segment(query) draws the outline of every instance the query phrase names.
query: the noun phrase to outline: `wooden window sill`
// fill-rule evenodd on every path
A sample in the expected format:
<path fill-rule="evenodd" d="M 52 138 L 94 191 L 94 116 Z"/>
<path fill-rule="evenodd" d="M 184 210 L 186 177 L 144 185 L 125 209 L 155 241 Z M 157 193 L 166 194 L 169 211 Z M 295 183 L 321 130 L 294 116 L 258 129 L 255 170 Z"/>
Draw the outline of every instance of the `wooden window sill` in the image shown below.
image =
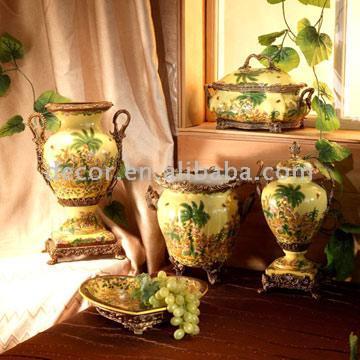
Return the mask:
<path fill-rule="evenodd" d="M 249 140 L 275 142 L 287 142 L 290 140 L 301 140 L 313 142 L 319 138 L 319 132 L 317 129 L 308 127 L 301 129 L 292 130 L 281 133 L 272 133 L 265 131 L 243 131 L 227 129 L 228 130 L 216 130 L 216 122 L 204 122 L 201 124 L 196 126 L 178 129 L 178 136 L 184 136 L 188 135 L 197 136 L 205 136 L 216 139 L 223 140 Z M 325 133 L 325 137 L 330 140 L 346 144 L 360 144 L 360 131 L 354 130 L 340 130 L 328 133 Z"/>

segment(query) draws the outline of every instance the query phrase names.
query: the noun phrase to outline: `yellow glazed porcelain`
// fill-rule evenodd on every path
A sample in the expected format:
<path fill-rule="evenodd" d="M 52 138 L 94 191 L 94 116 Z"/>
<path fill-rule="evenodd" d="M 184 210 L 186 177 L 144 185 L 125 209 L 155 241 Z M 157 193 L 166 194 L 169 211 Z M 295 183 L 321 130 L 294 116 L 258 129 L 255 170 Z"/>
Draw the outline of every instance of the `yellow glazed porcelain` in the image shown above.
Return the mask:
<path fill-rule="evenodd" d="M 105 228 L 96 211 L 97 205 L 107 192 L 111 191 L 116 182 L 116 175 L 121 163 L 121 142 L 130 119 L 129 113 L 125 110 L 118 111 L 113 121 L 115 128 L 111 136 L 103 131 L 101 124 L 101 115 L 113 105 L 109 102 L 97 102 L 93 103 L 76 103 L 48 104 L 45 108 L 60 120 L 61 126 L 59 130 L 45 140 L 44 132 L 46 120 L 41 114 L 36 113 L 30 119 L 29 124 L 34 134 L 37 148 L 39 170 L 57 197 L 60 204 L 66 208 L 67 214 L 67 219 L 51 236 L 52 247 L 49 251 L 53 262 L 57 262 L 57 257 L 69 255 L 83 255 L 82 251 L 67 251 L 61 253 L 61 248 L 82 247 L 91 246 L 92 251 L 88 250 L 86 255 L 96 255 L 115 251 L 114 246 L 101 249 L 101 245 L 115 244 L 115 236 Z M 116 120 L 117 116 L 124 113 L 128 117 L 120 132 L 117 127 Z M 34 122 L 36 118 L 40 118 L 41 132 L 38 131 Z"/>
<path fill-rule="evenodd" d="M 209 280 L 212 284 L 216 281 L 217 271 L 230 256 L 239 227 L 239 214 L 238 203 L 235 188 L 239 185 L 237 181 L 228 181 L 222 174 L 214 181 L 203 180 L 199 182 L 193 174 L 186 180 L 180 173 L 171 179 L 164 176 L 158 177 L 157 181 L 164 189 L 156 205 L 158 221 L 167 246 L 170 257 L 177 271 L 181 272 L 185 266 L 202 268 L 207 271 Z"/>
<path fill-rule="evenodd" d="M 313 281 L 317 271 L 316 265 L 304 256 L 312 240 L 313 236 L 317 233 L 328 207 L 327 193 L 323 188 L 311 180 L 311 175 L 313 171 L 312 165 L 298 157 L 299 148 L 295 142 L 292 147 L 293 153 L 292 159 L 278 164 L 277 168 L 280 174 L 279 179 L 271 182 L 263 189 L 261 197 L 262 208 L 267 222 L 281 248 L 285 251 L 285 256 L 275 260 L 267 269 L 265 274 L 271 276 L 290 274 L 301 279 L 307 277 L 311 283 Z M 289 171 L 290 176 L 285 175 Z"/>
<path fill-rule="evenodd" d="M 251 54 L 247 59 L 244 65 L 234 72 L 225 76 L 221 80 L 205 86 L 207 91 L 208 105 L 209 109 L 216 114 L 218 128 L 222 128 L 233 127 L 243 129 L 269 129 L 274 132 L 281 131 L 282 128 L 294 128 L 302 126 L 302 122 L 304 118 L 310 110 L 311 96 L 314 90 L 311 88 L 306 89 L 299 95 L 300 90 L 307 85 L 303 83 L 299 84 L 294 84 L 289 74 L 277 68 L 267 56 Z M 268 68 L 254 68 L 250 67 L 249 62 L 252 57 L 270 62 Z M 309 93 L 306 102 L 304 99 L 305 93 Z"/>

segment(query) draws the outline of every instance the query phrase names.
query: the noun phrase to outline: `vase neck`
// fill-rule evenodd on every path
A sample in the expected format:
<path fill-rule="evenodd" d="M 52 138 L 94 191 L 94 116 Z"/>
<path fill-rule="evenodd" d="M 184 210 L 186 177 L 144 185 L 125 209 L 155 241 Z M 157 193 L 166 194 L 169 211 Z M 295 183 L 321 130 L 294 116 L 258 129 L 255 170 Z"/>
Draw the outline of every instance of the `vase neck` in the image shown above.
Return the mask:
<path fill-rule="evenodd" d="M 101 113 L 85 114 L 68 112 L 64 113 L 57 113 L 56 115 L 61 122 L 60 130 L 67 130 L 88 129 L 92 128 L 95 130 L 101 130 Z"/>

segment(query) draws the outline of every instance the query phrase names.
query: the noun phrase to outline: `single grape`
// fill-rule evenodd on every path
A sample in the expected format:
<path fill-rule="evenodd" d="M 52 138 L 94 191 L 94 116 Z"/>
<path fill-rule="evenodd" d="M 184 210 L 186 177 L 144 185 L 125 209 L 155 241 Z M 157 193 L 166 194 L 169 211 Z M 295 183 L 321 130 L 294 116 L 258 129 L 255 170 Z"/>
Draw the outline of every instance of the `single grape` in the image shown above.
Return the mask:
<path fill-rule="evenodd" d="M 190 293 L 187 293 L 185 297 L 187 302 L 189 303 L 193 302 L 196 298 L 194 294 Z"/>
<path fill-rule="evenodd" d="M 192 334 L 194 330 L 194 328 L 193 324 L 186 322 L 183 324 L 183 328 L 185 332 L 185 333 L 190 334 Z"/>
<path fill-rule="evenodd" d="M 195 299 L 193 303 L 196 307 L 199 307 L 200 303 L 200 300 L 199 299 Z"/>
<path fill-rule="evenodd" d="M 155 293 L 155 297 L 157 300 L 161 300 L 163 298 L 160 292 L 160 290 Z"/>
<path fill-rule="evenodd" d="M 170 295 L 166 296 L 165 301 L 167 305 L 170 305 L 175 303 L 175 298 L 173 294 L 168 294 Z"/>
<path fill-rule="evenodd" d="M 193 317 L 192 317 L 193 315 L 191 313 L 187 312 L 185 312 L 183 317 L 184 317 L 185 322 L 189 322 L 192 323 Z"/>
<path fill-rule="evenodd" d="M 176 340 L 180 340 L 184 337 L 185 333 L 183 329 L 177 329 L 174 333 L 173 335 Z"/>
<path fill-rule="evenodd" d="M 169 295 L 169 291 L 166 287 L 162 287 L 159 291 L 160 291 L 160 295 L 164 298 L 165 298 Z"/>
<path fill-rule="evenodd" d="M 152 305 L 154 305 L 154 304 L 156 300 L 156 298 L 152 295 L 149 299 L 149 303 Z"/>
<path fill-rule="evenodd" d="M 166 272 L 161 270 L 161 271 L 158 272 L 157 277 L 160 279 L 166 279 L 167 277 L 167 276 Z"/>
<path fill-rule="evenodd" d="M 177 290 L 177 283 L 176 279 L 172 278 L 168 280 L 167 285 L 166 285 L 170 292 L 176 292 Z"/>
<path fill-rule="evenodd" d="M 197 316 L 201 315 L 200 314 L 200 310 L 197 308 L 195 313 L 193 313 Z"/>
<path fill-rule="evenodd" d="M 176 305 L 174 304 L 170 304 L 167 306 L 167 310 L 171 313 L 173 313 L 176 308 Z"/>
<path fill-rule="evenodd" d="M 182 307 L 178 307 L 174 310 L 173 315 L 177 317 L 182 317 L 184 314 L 184 309 Z"/>
<path fill-rule="evenodd" d="M 193 314 L 192 317 L 192 321 L 191 322 L 196 325 L 200 324 L 199 323 L 199 317 L 198 316 Z"/>
<path fill-rule="evenodd" d="M 196 306 L 194 302 L 192 303 L 187 304 L 187 311 L 193 314 L 196 314 L 198 307 L 199 306 Z"/>
<path fill-rule="evenodd" d="M 193 326 L 193 330 L 192 335 L 198 335 L 200 333 L 200 329 L 198 325 L 194 324 Z"/>
<path fill-rule="evenodd" d="M 183 321 L 181 317 L 172 317 L 170 323 L 172 324 L 170 325 L 176 326 L 180 326 L 178 325 L 182 324 Z"/>
<path fill-rule="evenodd" d="M 183 305 L 185 301 L 183 296 L 181 295 L 176 295 L 176 304 L 181 305 Z"/>

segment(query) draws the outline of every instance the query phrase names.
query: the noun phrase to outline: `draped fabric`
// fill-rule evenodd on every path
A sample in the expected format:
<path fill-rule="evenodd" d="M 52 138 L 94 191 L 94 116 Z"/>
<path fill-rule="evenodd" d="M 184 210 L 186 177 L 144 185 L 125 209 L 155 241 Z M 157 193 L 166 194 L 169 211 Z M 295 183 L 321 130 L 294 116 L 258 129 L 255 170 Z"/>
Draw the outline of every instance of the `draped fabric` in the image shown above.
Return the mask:
<path fill-rule="evenodd" d="M 103 125 L 106 130 L 111 130 L 111 117 L 114 111 L 120 108 L 126 108 L 133 116 L 123 143 L 123 157 L 127 167 L 149 167 L 154 171 L 161 171 L 173 162 L 173 140 L 163 90 L 159 76 L 155 36 L 149 0 L 0 0 L 0 33 L 7 32 L 23 42 L 26 50 L 24 58 L 18 62 L 22 70 L 34 83 L 37 97 L 45 90 L 53 89 L 75 101 L 89 101 L 108 100 L 114 103 L 113 109 L 104 114 Z M 62 218 L 63 210 L 37 171 L 35 150 L 29 129 L 22 133 L 8 138 L 0 138 L 0 258 L 39 252 L 48 236 Z M 129 265 L 132 272 L 139 271 L 147 259 L 148 272 L 156 271 L 161 265 L 164 258 L 165 248 L 157 223 L 155 212 L 147 208 L 144 196 L 149 180 L 119 182 L 112 197 L 125 205 L 129 226 L 126 230 L 107 220 L 108 224 L 123 244 L 129 262 L 122 271 L 128 273 Z M 33 98 L 28 82 L 17 72 L 11 72 L 11 87 L 6 96 L 0 98 L 0 123 L 4 123 L 9 117 L 20 113 L 25 119 L 32 111 Z"/>

